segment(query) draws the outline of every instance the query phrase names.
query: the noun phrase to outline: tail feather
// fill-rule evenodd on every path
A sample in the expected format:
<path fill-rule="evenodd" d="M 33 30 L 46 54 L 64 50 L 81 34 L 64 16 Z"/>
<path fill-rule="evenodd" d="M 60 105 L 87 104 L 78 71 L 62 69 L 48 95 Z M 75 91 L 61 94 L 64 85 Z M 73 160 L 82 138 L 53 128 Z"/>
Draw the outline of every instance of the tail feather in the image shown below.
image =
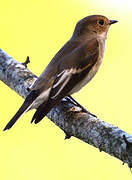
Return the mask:
<path fill-rule="evenodd" d="M 20 117 L 20 115 L 21 117 L 23 113 L 24 114 L 28 108 L 29 107 L 29 103 L 25 102 L 23 104 L 14 116 L 8 123 L 4 129 L 3 131 L 4 131 L 11 128 L 16 122 Z"/>
<path fill-rule="evenodd" d="M 50 98 L 38 107 L 31 121 L 31 123 L 34 122 L 36 124 L 40 122 L 50 111 L 51 109 L 61 101 L 61 96 L 57 99 L 52 99 Z"/>
<path fill-rule="evenodd" d="M 49 99 L 39 106 L 36 111 L 31 121 L 31 123 L 34 122 L 36 124 L 40 122 L 50 111 L 54 106 L 60 102 L 61 98 L 56 100 L 55 98 L 55 100 L 50 98 Z"/>
<path fill-rule="evenodd" d="M 4 129 L 3 131 L 4 131 L 11 128 L 22 115 L 23 114 L 27 111 L 30 110 L 31 106 L 33 102 L 37 97 L 39 95 L 39 91 L 35 90 L 34 90 L 30 92 L 26 98 L 24 102 L 20 108 L 14 116 L 8 123 Z"/>
<path fill-rule="evenodd" d="M 36 124 L 42 120 L 45 116 L 47 114 L 45 110 L 46 102 L 43 103 L 43 104 L 38 107 L 35 113 L 32 118 L 31 123 L 34 122 Z"/>

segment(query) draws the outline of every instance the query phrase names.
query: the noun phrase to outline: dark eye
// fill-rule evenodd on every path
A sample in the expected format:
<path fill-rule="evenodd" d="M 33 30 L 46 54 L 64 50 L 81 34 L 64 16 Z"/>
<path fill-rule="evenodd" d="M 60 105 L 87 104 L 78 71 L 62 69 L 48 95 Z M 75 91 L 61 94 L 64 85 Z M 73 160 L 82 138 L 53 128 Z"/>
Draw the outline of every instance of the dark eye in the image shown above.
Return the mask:
<path fill-rule="evenodd" d="M 102 27 L 104 24 L 104 20 L 100 19 L 102 20 L 99 20 L 99 23 Z"/>

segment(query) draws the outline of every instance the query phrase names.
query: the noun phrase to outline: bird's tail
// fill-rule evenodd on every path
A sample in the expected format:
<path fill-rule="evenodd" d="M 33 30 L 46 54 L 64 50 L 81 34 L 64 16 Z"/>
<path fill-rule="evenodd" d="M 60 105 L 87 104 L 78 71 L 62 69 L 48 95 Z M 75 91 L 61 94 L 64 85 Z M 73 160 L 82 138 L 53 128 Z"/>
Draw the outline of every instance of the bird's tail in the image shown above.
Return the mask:
<path fill-rule="evenodd" d="M 4 131 L 11 128 L 16 122 L 20 117 L 20 115 L 21 117 L 23 113 L 24 114 L 28 109 L 30 105 L 27 101 L 26 103 L 26 99 L 20 108 L 10 121 L 8 123 L 6 126 L 3 131 Z"/>
<path fill-rule="evenodd" d="M 24 102 L 20 108 L 14 116 L 8 123 L 4 129 L 3 131 L 4 131 L 11 128 L 16 122 L 20 117 L 20 115 L 21 117 L 23 113 L 24 115 L 24 113 L 32 108 L 32 105 L 35 100 L 39 94 L 39 91 L 35 90 L 32 90 L 27 96 Z"/>

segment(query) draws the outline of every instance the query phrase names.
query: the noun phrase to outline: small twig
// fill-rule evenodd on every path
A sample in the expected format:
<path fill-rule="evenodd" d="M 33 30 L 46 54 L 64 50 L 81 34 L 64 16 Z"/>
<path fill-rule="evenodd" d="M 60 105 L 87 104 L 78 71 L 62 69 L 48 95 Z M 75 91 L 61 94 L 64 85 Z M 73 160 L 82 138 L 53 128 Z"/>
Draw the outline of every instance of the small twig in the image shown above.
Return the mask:
<path fill-rule="evenodd" d="M 127 163 L 130 169 L 132 166 L 132 136 L 123 131 L 117 127 L 112 125 L 97 118 L 97 117 L 86 110 L 77 102 L 73 98 L 67 97 L 69 98 L 63 98 L 63 100 L 50 111 L 47 115 L 51 120 L 65 132 L 66 136 L 65 139 L 70 138 L 71 135 L 97 148 L 101 151 L 103 151 L 119 159 L 125 163 Z M 8 86 L 18 93 L 18 94 L 25 99 L 30 90 L 31 85 L 34 83 L 37 78 L 38 77 L 31 72 L 24 66 L 9 56 L 4 52 L 0 48 L 0 80 L 4 82 Z M 28 59 L 27 57 L 27 61 L 29 61 Z M 27 64 L 27 62 L 23 64 Z"/>
<path fill-rule="evenodd" d="M 69 139 L 72 137 L 71 135 L 64 131 L 65 135 L 65 136 L 64 140 Z"/>
<path fill-rule="evenodd" d="M 22 63 L 27 69 L 27 64 L 31 63 L 30 62 L 29 56 L 27 56 L 26 61 L 23 63 Z"/>

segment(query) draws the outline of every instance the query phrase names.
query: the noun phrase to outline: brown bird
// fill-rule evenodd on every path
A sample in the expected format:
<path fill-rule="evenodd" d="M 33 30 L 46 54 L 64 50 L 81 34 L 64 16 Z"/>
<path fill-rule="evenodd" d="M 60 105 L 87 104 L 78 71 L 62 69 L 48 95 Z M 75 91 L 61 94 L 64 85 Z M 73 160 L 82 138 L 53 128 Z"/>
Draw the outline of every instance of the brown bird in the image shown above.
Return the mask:
<path fill-rule="evenodd" d="M 104 16 L 100 15 L 92 15 L 86 17 L 78 22 L 71 38 L 58 52 L 53 58 L 46 68 L 38 78 L 33 85 L 30 92 L 26 98 L 24 102 L 18 111 L 15 115 L 9 122 L 4 129 L 5 130 L 10 129 L 23 113 L 35 108 L 36 110 L 31 122 L 37 123 L 41 121 L 46 114 L 58 103 L 62 100 L 61 99 L 74 93 L 78 91 L 92 79 L 98 70 L 102 62 L 108 30 L 111 24 L 118 22 L 115 20 L 110 20 Z"/>

